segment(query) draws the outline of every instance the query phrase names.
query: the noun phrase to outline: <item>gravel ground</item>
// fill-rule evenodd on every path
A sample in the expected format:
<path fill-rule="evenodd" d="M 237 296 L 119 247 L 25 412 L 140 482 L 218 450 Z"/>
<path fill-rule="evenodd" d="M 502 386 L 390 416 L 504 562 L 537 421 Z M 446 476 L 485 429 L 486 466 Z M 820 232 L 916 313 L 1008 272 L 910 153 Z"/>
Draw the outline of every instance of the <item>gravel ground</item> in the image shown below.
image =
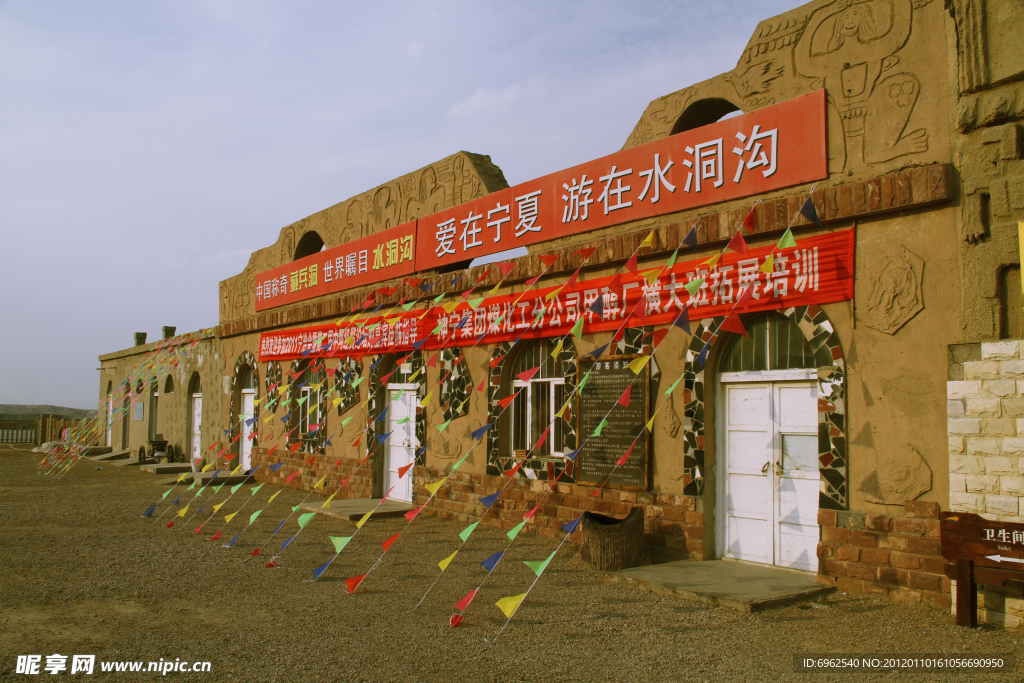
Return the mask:
<path fill-rule="evenodd" d="M 165 490 L 136 468 L 81 461 L 64 480 L 37 475 L 38 454 L 0 449 L 0 680 L 33 680 L 14 671 L 17 654 L 95 654 L 98 661 L 175 659 L 212 661 L 211 673 L 170 673 L 162 680 L 252 681 L 754 681 L 867 680 L 892 681 L 1020 681 L 1024 667 L 1011 674 L 890 673 L 806 674 L 792 672 L 793 653 L 1017 653 L 1018 635 L 1001 631 L 957 628 L 948 614 L 837 594 L 822 602 L 748 615 L 606 584 L 599 575 L 575 567 L 571 545 L 557 556 L 498 642 L 488 645 L 505 619 L 493 602 L 526 590 L 534 574 L 519 561 L 544 559 L 557 543 L 524 532 L 455 630 L 447 624 L 454 604 L 484 577 L 478 562 L 505 545 L 503 533 L 481 526 L 421 607 L 411 610 L 437 574 L 436 563 L 455 549 L 462 524 L 422 517 L 413 524 L 355 595 L 346 594 L 343 579 L 367 571 L 380 551 L 379 543 L 403 527 L 405 519 L 370 520 L 319 582 L 310 582 L 313 569 L 334 554 L 328 535 L 351 536 L 355 525 L 323 517 L 313 520 L 279 560 L 284 569 L 269 569 L 248 554 L 305 494 L 286 488 L 231 550 L 184 529 L 167 529 L 139 515 Z M 266 485 L 225 532 L 230 538 L 273 489 Z M 95 676 L 134 680 L 160 680 L 154 673 L 100 673 Z M 220 512 L 233 511 L 244 501 L 244 488 Z M 279 533 L 279 543 L 297 528 L 294 519 Z M 219 515 L 206 526 L 211 536 L 223 518 Z"/>

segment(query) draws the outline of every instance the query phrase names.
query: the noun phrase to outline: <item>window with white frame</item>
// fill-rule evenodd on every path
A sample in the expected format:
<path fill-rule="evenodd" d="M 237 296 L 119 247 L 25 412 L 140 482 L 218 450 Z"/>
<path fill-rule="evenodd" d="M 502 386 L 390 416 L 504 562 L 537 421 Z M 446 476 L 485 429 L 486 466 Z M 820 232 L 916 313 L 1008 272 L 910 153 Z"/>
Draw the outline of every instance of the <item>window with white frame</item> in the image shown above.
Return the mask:
<path fill-rule="evenodd" d="M 512 403 L 512 447 L 515 457 L 520 458 L 532 450 L 529 457 L 558 459 L 564 457 L 563 446 L 563 420 L 554 417 L 565 401 L 565 378 L 558 372 L 559 362 L 550 356 L 555 346 L 549 339 L 539 339 L 529 344 L 516 358 L 512 372 L 513 382 L 513 391 L 518 393 Z M 516 376 L 539 366 L 539 370 L 526 382 Z M 542 443 L 538 443 L 546 429 L 547 433 Z"/>

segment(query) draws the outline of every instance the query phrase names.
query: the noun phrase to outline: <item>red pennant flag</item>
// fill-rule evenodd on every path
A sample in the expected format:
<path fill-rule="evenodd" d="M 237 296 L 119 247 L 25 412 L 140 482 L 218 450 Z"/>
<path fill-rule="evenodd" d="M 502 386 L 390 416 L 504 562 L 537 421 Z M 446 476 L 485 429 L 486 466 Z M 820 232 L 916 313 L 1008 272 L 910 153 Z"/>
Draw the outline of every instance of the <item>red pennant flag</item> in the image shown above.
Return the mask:
<path fill-rule="evenodd" d="M 360 434 L 352 445 L 351 447 L 354 448 L 358 447 L 361 439 L 362 434 Z"/>
<path fill-rule="evenodd" d="M 327 376 L 328 378 L 332 378 L 335 373 L 340 367 L 340 365 L 327 371 Z"/>
<path fill-rule="evenodd" d="M 487 378 L 483 379 L 480 384 L 476 387 L 476 391 L 483 391 L 484 388 L 487 381 Z"/>
<path fill-rule="evenodd" d="M 208 540 L 216 540 L 221 538 L 223 534 L 222 535 L 222 531 L 218 531 L 215 535 L 209 538 Z"/>
<path fill-rule="evenodd" d="M 754 227 L 756 219 L 756 206 L 751 208 L 751 209 L 747 215 L 743 220 L 742 225 L 752 232 L 754 231 Z"/>
<path fill-rule="evenodd" d="M 168 528 L 173 527 L 175 526 L 175 522 L 172 521 L 167 524 L 164 526 Z"/>
<path fill-rule="evenodd" d="M 250 553 L 251 556 L 255 556 L 259 555 L 262 551 L 262 548 L 258 548 L 253 549 L 255 550 Z"/>
<path fill-rule="evenodd" d="M 495 266 L 501 271 L 504 276 L 507 276 L 510 271 L 515 268 L 517 264 L 514 262 L 504 262 L 495 264 Z"/>
<path fill-rule="evenodd" d="M 272 560 L 264 566 L 266 567 L 264 568 L 280 568 L 280 565 L 279 565 L 275 562 Z"/>
<path fill-rule="evenodd" d="M 622 286 L 622 277 L 621 273 L 617 273 L 608 284 L 608 289 L 612 291 L 616 291 L 621 290 Z"/>
<path fill-rule="evenodd" d="M 194 534 L 198 534 L 201 531 L 202 527 L 202 526 L 195 528 L 193 531 Z"/>
<path fill-rule="evenodd" d="M 301 442 L 297 442 L 290 447 L 291 452 L 296 452 L 301 445 Z"/>
<path fill-rule="evenodd" d="M 538 440 L 535 446 L 535 450 L 539 450 L 541 446 L 546 440 L 550 430 L 550 424 L 545 430 Z"/>
<path fill-rule="evenodd" d="M 655 348 L 659 346 L 664 338 L 667 334 L 670 328 L 662 328 L 654 331 L 648 335 L 644 336 L 651 336 L 651 345 Z"/>
<path fill-rule="evenodd" d="M 623 455 L 616 461 L 616 465 L 620 466 L 625 464 L 632 450 L 635 445 L 636 441 L 634 441 Z"/>
<path fill-rule="evenodd" d="M 337 467 L 343 462 L 344 458 L 344 456 L 342 456 L 342 457 L 335 461 L 334 466 Z"/>
<path fill-rule="evenodd" d="M 398 532 L 387 539 L 382 543 L 383 550 L 384 549 L 386 553 L 402 533 Z"/>
<path fill-rule="evenodd" d="M 432 355 L 426 364 L 426 366 L 436 368 L 437 366 L 437 359 L 440 352 L 439 351 Z"/>
<path fill-rule="evenodd" d="M 286 479 L 286 483 L 290 483 L 295 477 L 299 475 L 300 472 L 297 469 L 296 471 L 289 475 Z"/>
<path fill-rule="evenodd" d="M 517 471 L 522 467 L 523 461 L 519 461 L 513 468 L 509 470 L 504 471 L 504 474 L 509 477 L 511 477 L 515 475 Z"/>
<path fill-rule="evenodd" d="M 339 486 L 339 490 L 345 486 L 349 481 L 351 478 L 351 476 L 346 478 L 341 482 Z"/>
<path fill-rule="evenodd" d="M 539 508 L 539 504 L 530 511 L 524 515 L 524 519 L 530 519 L 535 515 Z"/>
<path fill-rule="evenodd" d="M 459 614 L 452 614 L 449 619 L 450 625 L 453 629 L 458 626 L 462 623 L 463 616 Z"/>
<path fill-rule="evenodd" d="M 315 454 L 308 459 L 303 463 L 306 465 L 310 465 L 313 461 L 315 458 Z"/>
<path fill-rule="evenodd" d="M 407 278 L 403 281 L 407 284 L 411 286 L 417 286 L 424 280 L 420 278 Z"/>
<path fill-rule="evenodd" d="M 634 252 L 625 265 L 626 269 L 630 271 L 634 275 L 636 275 L 638 271 L 637 259 L 637 253 Z"/>
<path fill-rule="evenodd" d="M 414 510 L 404 513 L 403 516 L 411 523 L 420 512 L 425 506 L 425 504 Z"/>
<path fill-rule="evenodd" d="M 389 373 L 380 380 L 381 385 L 382 384 L 386 384 L 388 380 L 397 370 L 393 370 L 393 371 Z"/>
<path fill-rule="evenodd" d="M 625 322 L 613 335 L 612 342 L 618 342 L 622 340 L 624 335 L 624 331 L 626 326 Z"/>
<path fill-rule="evenodd" d="M 619 405 L 624 407 L 628 407 L 630 403 L 631 392 L 632 384 L 630 384 L 625 390 L 618 401 Z"/>
<path fill-rule="evenodd" d="M 578 255 L 582 255 L 583 259 L 585 260 L 589 259 L 596 249 L 595 247 L 590 247 L 582 249 L 575 252 Z"/>
<path fill-rule="evenodd" d="M 737 303 L 737 308 L 744 310 L 748 308 L 751 302 L 753 291 L 753 286 L 748 286 L 743 289 Z"/>
<path fill-rule="evenodd" d="M 479 588 L 475 588 L 463 598 L 456 603 L 455 604 L 455 608 L 463 612 L 466 610 L 479 590 Z"/>
<path fill-rule="evenodd" d="M 735 252 L 745 254 L 749 253 L 749 249 L 740 231 L 737 231 L 728 244 L 726 248 Z"/>
<path fill-rule="evenodd" d="M 545 266 L 549 267 L 559 259 L 560 255 L 558 254 L 541 254 L 537 256 L 544 264 Z"/>
<path fill-rule="evenodd" d="M 719 328 L 719 331 L 728 331 L 747 336 L 746 330 L 739 318 L 735 313 L 730 313 L 724 320 Z"/>
<path fill-rule="evenodd" d="M 504 355 L 491 359 L 489 362 L 489 368 L 493 369 L 500 363 L 505 356 Z"/>
<path fill-rule="evenodd" d="M 536 367 L 531 369 L 517 374 L 516 377 L 522 381 L 527 382 L 531 380 L 537 373 L 540 370 L 541 366 Z"/>
<path fill-rule="evenodd" d="M 529 286 L 531 286 L 537 282 L 542 276 L 542 274 L 538 274 L 538 275 L 534 277 L 527 280 L 526 283 Z"/>
<path fill-rule="evenodd" d="M 515 393 L 496 402 L 504 409 L 508 407 L 509 404 L 513 401 L 515 397 L 519 392 Z"/>
<path fill-rule="evenodd" d="M 579 267 L 573 274 L 566 282 L 563 286 L 565 288 L 570 288 L 570 289 L 574 287 L 576 283 L 581 270 Z"/>
<path fill-rule="evenodd" d="M 398 469 L 399 478 L 401 478 L 414 466 L 414 462 L 399 468 Z"/>
<path fill-rule="evenodd" d="M 347 588 L 349 593 L 352 594 L 360 584 L 366 575 L 364 572 L 364 574 L 354 577 L 349 578 L 345 580 L 345 584 Z"/>
<path fill-rule="evenodd" d="M 478 284 L 488 277 L 494 269 L 488 269 L 478 278 L 477 282 Z"/>

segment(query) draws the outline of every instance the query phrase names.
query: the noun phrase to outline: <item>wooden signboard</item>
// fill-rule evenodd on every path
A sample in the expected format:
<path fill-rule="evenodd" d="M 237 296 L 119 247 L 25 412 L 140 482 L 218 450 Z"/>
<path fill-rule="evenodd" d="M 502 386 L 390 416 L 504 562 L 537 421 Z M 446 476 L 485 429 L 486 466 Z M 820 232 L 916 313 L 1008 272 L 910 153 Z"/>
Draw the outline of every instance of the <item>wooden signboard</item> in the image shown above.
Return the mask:
<path fill-rule="evenodd" d="M 592 371 L 579 399 L 577 434 L 582 449 L 577 457 L 574 475 L 578 483 L 585 485 L 601 485 L 614 468 L 614 473 L 606 486 L 626 489 L 647 490 L 650 486 L 650 460 L 649 435 L 645 429 L 649 414 L 650 363 L 638 375 L 628 368 L 628 363 L 639 356 L 608 356 L 596 361 L 584 358 L 578 361 L 577 376 L 582 378 L 588 371 Z M 615 463 L 636 440 L 627 462 L 615 468 Z M 629 406 L 617 404 L 627 387 L 631 387 Z M 607 414 L 609 423 L 604 426 L 599 436 L 591 436 Z"/>
<path fill-rule="evenodd" d="M 977 514 L 958 512 L 943 512 L 940 516 L 940 551 L 943 558 L 956 564 L 947 569 L 947 577 L 957 580 L 956 600 L 958 624 L 973 627 L 977 625 L 977 592 L 976 587 L 978 583 L 1002 586 L 1009 580 L 1024 581 L 1024 524 L 986 520 Z"/>

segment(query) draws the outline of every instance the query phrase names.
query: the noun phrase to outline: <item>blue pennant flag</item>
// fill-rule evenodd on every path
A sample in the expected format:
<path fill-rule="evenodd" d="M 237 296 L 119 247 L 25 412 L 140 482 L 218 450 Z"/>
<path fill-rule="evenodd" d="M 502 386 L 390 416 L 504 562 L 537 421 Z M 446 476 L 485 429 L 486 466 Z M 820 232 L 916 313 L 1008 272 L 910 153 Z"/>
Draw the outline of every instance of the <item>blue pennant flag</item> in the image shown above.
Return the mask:
<path fill-rule="evenodd" d="M 390 407 L 390 403 L 373 419 L 376 420 L 383 420 L 388 411 Z"/>
<path fill-rule="evenodd" d="M 212 476 L 211 479 L 211 483 L 213 479 L 216 479 L 223 470 L 223 468 L 219 468 L 221 469 L 216 470 Z"/>
<path fill-rule="evenodd" d="M 264 463 L 259 463 L 256 467 L 249 470 L 246 474 L 248 475 L 252 475 L 256 472 L 255 471 L 259 469 Z"/>
<path fill-rule="evenodd" d="M 325 445 L 326 446 L 331 446 L 331 444 L 333 437 L 333 433 L 332 436 L 327 439 Z"/>
<path fill-rule="evenodd" d="M 422 457 L 426 450 L 426 447 L 422 447 L 417 450 L 417 457 Z"/>
<path fill-rule="evenodd" d="M 435 282 L 432 282 L 428 284 L 422 283 L 417 285 L 418 288 L 421 289 L 424 293 L 434 286 Z"/>
<path fill-rule="evenodd" d="M 602 318 L 603 318 L 604 306 L 603 301 L 604 297 L 599 294 L 589 308 L 594 314 Z"/>
<path fill-rule="evenodd" d="M 570 534 L 574 532 L 578 526 L 582 518 L 582 514 L 581 516 L 561 526 L 561 529 L 565 531 Z"/>
<path fill-rule="evenodd" d="M 459 330 L 470 320 L 470 316 L 468 315 L 464 315 L 455 329 Z"/>
<path fill-rule="evenodd" d="M 609 346 L 609 344 L 606 344 L 585 355 L 593 358 L 595 360 L 599 359 L 605 351 Z"/>
<path fill-rule="evenodd" d="M 281 522 L 278 526 L 272 534 L 276 534 L 284 525 L 287 521 L 287 518 Z"/>
<path fill-rule="evenodd" d="M 371 365 L 370 370 L 371 371 L 375 369 L 384 359 L 385 357 L 383 354 L 378 360 Z"/>
<path fill-rule="evenodd" d="M 233 538 L 231 540 L 227 545 L 229 547 L 233 547 L 236 542 L 238 539 L 242 534 L 242 532 L 241 532 Z"/>
<path fill-rule="evenodd" d="M 199 514 L 205 507 L 205 503 L 194 513 L 195 514 Z"/>
<path fill-rule="evenodd" d="M 153 512 L 155 511 L 156 506 L 154 503 L 154 505 L 147 509 L 142 515 L 144 517 L 152 517 Z"/>
<path fill-rule="evenodd" d="M 300 390 L 309 383 L 309 380 L 307 380 L 301 383 L 302 384 L 297 385 L 296 390 Z"/>
<path fill-rule="evenodd" d="M 423 338 L 418 342 L 413 345 L 413 348 L 419 351 L 424 344 L 427 338 Z"/>
<path fill-rule="evenodd" d="M 393 432 L 388 432 L 384 434 L 376 436 L 377 442 L 378 440 L 378 445 L 383 444 L 390 436 Z"/>
<path fill-rule="evenodd" d="M 471 432 L 472 435 L 475 440 L 479 440 L 482 439 L 492 425 L 493 421 Z"/>
<path fill-rule="evenodd" d="M 685 307 L 676 318 L 672 325 L 673 327 L 677 327 L 687 334 L 692 335 L 688 313 L 687 309 Z"/>
<path fill-rule="evenodd" d="M 172 505 L 180 506 L 180 496 L 173 501 Z"/>
<path fill-rule="evenodd" d="M 285 541 L 282 546 L 281 550 L 283 551 L 294 539 L 298 534 L 299 533 L 297 533 Z"/>
<path fill-rule="evenodd" d="M 484 507 L 490 508 L 494 503 L 499 496 L 501 492 L 500 491 L 496 493 L 489 496 L 483 497 L 478 500 L 486 506 Z"/>
<path fill-rule="evenodd" d="M 381 309 L 384 304 L 383 301 L 380 305 L 379 303 L 378 306 L 371 311 L 371 315 L 373 313 L 375 313 Z"/>
<path fill-rule="evenodd" d="M 487 332 L 484 332 L 483 334 L 478 337 L 477 338 L 477 343 L 479 343 L 483 341 L 487 334 Z"/>
<path fill-rule="evenodd" d="M 304 358 L 311 354 L 313 350 L 311 349 L 305 351 L 301 354 Z"/>
<path fill-rule="evenodd" d="M 799 214 L 809 221 L 818 225 L 822 225 L 811 197 L 809 196 L 799 211 Z"/>
<path fill-rule="evenodd" d="M 282 423 L 287 423 L 291 417 L 291 416 L 294 411 L 293 411 L 278 419 L 280 419 Z"/>
<path fill-rule="evenodd" d="M 494 568 L 500 560 L 503 555 L 504 551 L 500 551 L 487 558 L 483 561 L 481 563 L 487 570 L 490 573 Z"/>
<path fill-rule="evenodd" d="M 465 270 L 463 273 L 458 276 L 455 280 L 453 280 L 450 286 L 453 287 L 465 276 Z"/>
<path fill-rule="evenodd" d="M 232 428 L 227 429 L 223 430 L 226 437 L 232 433 Z"/>
<path fill-rule="evenodd" d="M 368 334 L 363 334 L 355 343 L 356 346 L 360 345 L 368 336 Z"/>
<path fill-rule="evenodd" d="M 329 566 L 333 560 L 333 558 L 322 565 L 316 568 L 313 573 L 314 577 L 314 580 L 318 580 L 323 573 Z"/>
<path fill-rule="evenodd" d="M 342 377 L 342 381 L 345 382 L 349 381 L 350 376 L 352 375 L 354 371 L 350 370 Z"/>
<path fill-rule="evenodd" d="M 684 238 L 682 243 L 686 245 L 691 249 L 695 249 L 697 245 L 697 240 L 696 227 L 692 227 Z"/>
<path fill-rule="evenodd" d="M 696 357 L 694 362 L 696 367 L 702 367 L 706 360 L 708 353 L 710 345 L 710 341 L 708 341 Z"/>
<path fill-rule="evenodd" d="M 565 458 L 573 462 L 583 448 L 579 448 L 566 454 Z"/>
<path fill-rule="evenodd" d="M 247 426 L 251 427 L 256 420 L 257 419 L 254 415 L 254 417 L 246 420 L 246 424 Z"/>
<path fill-rule="evenodd" d="M 270 470 L 276 473 L 283 465 L 285 463 L 277 463 L 277 464 L 269 466 Z"/>

